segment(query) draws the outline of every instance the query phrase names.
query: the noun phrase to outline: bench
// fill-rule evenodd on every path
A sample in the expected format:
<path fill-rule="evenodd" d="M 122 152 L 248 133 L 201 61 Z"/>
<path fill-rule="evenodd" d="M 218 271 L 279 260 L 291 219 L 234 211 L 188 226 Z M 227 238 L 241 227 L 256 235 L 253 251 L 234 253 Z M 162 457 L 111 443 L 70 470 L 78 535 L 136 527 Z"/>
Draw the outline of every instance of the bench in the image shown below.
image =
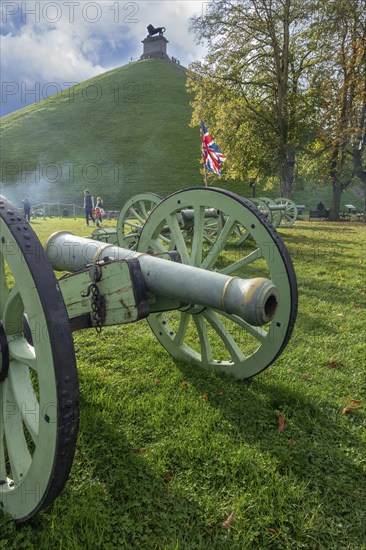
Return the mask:
<path fill-rule="evenodd" d="M 349 214 L 354 213 L 356 213 L 356 207 L 354 205 L 350 204 L 346 204 L 345 206 L 348 210 L 348 212 Z"/>
<path fill-rule="evenodd" d="M 329 217 L 329 210 L 310 210 L 309 213 L 309 221 L 312 219 L 328 219 Z"/>

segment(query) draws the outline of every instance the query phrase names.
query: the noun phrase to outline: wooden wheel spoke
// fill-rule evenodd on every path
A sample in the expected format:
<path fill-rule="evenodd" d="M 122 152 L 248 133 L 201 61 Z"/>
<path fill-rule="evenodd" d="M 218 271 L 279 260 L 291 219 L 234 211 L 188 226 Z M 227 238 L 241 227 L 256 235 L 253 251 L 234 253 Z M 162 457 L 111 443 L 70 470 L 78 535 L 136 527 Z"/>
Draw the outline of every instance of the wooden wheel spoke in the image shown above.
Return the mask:
<path fill-rule="evenodd" d="M 147 213 L 146 206 L 144 201 L 139 201 L 139 204 L 143 219 L 146 221 L 147 215 L 148 215 Z"/>
<path fill-rule="evenodd" d="M 129 220 L 126 220 L 124 223 L 125 228 L 127 226 L 134 229 L 141 230 L 141 224 L 138 224 Z"/>
<path fill-rule="evenodd" d="M 188 314 L 182 313 L 180 317 L 180 321 L 178 330 L 174 338 L 174 341 L 177 346 L 181 346 L 184 342 L 184 340 L 189 323 L 190 319 L 190 317 Z"/>
<path fill-rule="evenodd" d="M 167 218 L 167 222 L 169 229 L 171 233 L 171 239 L 174 243 L 178 252 L 180 253 L 181 257 L 183 263 L 187 264 L 191 264 L 191 259 L 188 252 L 185 240 L 184 238 L 176 215 L 174 213 Z"/>
<path fill-rule="evenodd" d="M 157 238 L 152 238 L 150 242 L 150 246 L 151 246 L 155 253 L 166 253 L 167 251 L 166 247 L 159 241 L 160 236 Z"/>
<path fill-rule="evenodd" d="M 224 274 L 229 275 L 236 272 L 246 266 L 254 262 L 263 257 L 262 251 L 258 248 L 243 258 L 226 267 L 219 270 L 219 272 Z"/>
<path fill-rule="evenodd" d="M 131 233 L 133 232 L 124 235 L 124 236 L 126 243 L 134 242 L 134 240 L 138 239 L 139 235 L 139 233 L 137 232 Z"/>
<path fill-rule="evenodd" d="M 260 327 L 255 326 L 251 325 L 245 321 L 240 318 L 236 316 L 231 315 L 224 312 L 217 312 L 221 315 L 225 317 L 231 321 L 235 321 L 236 324 L 242 329 L 252 336 L 257 340 L 262 343 L 264 342 L 268 335 L 268 331 Z"/>
<path fill-rule="evenodd" d="M 24 309 L 23 301 L 16 285 L 15 284 L 9 294 L 7 302 L 6 302 L 3 314 L 3 324 L 6 328 L 8 336 L 12 334 L 22 334 L 23 329 L 22 324 Z"/>
<path fill-rule="evenodd" d="M 163 243 L 164 241 L 167 245 L 171 245 L 169 246 L 169 250 L 172 250 L 174 248 L 174 244 L 172 240 L 169 238 L 165 236 L 161 233 L 159 236 L 159 237 Z"/>
<path fill-rule="evenodd" d="M 223 342 L 226 348 L 229 352 L 231 356 L 234 363 L 241 362 L 245 359 L 245 355 L 240 349 L 238 345 L 233 338 L 227 328 L 221 320 L 219 316 L 214 310 L 205 309 L 202 314 L 216 332 Z"/>
<path fill-rule="evenodd" d="M 37 443 L 38 438 L 39 418 L 39 404 L 35 394 L 28 367 L 19 363 L 12 361 L 9 373 L 9 379 L 15 401 L 20 411 L 23 420 L 34 442 Z"/>
<path fill-rule="evenodd" d="M 191 257 L 192 265 L 197 266 L 201 265 L 203 247 L 205 219 L 204 216 L 205 210 L 204 206 L 200 206 L 200 208 L 194 208 L 194 233 L 193 237 Z"/>
<path fill-rule="evenodd" d="M 219 234 L 217 238 L 209 252 L 203 261 L 200 267 L 204 269 L 211 269 L 214 265 L 217 259 L 224 249 L 226 243 L 235 224 L 235 220 L 228 217 L 225 222 L 223 228 Z"/>
<path fill-rule="evenodd" d="M 211 245 L 213 245 L 215 241 L 211 238 L 212 237 L 207 234 L 207 229 L 204 236 L 204 240 L 210 244 Z"/>
<path fill-rule="evenodd" d="M 236 222 L 234 226 L 233 231 L 231 237 L 232 244 L 236 244 L 234 245 L 239 246 L 250 236 L 250 233 L 240 222 Z"/>
<path fill-rule="evenodd" d="M 145 219 L 141 216 L 138 213 L 135 209 L 136 208 L 131 207 L 129 213 L 131 218 L 139 220 L 143 225 L 145 223 Z"/>
<path fill-rule="evenodd" d="M 6 380 L 4 384 L 6 385 L 5 391 L 6 395 L 5 407 L 3 412 L 4 416 L 5 436 L 9 460 L 13 479 L 15 484 L 20 483 L 28 470 L 31 464 L 32 459 L 25 436 L 22 416 L 21 411 L 13 393 L 9 380 Z"/>
<path fill-rule="evenodd" d="M 193 315 L 193 319 L 196 326 L 198 335 L 199 337 L 201 353 L 202 360 L 205 362 L 211 362 L 213 358 L 212 350 L 210 344 L 208 336 L 206 324 L 202 315 Z"/>
<path fill-rule="evenodd" d="M 37 360 L 34 348 L 22 337 L 21 338 L 17 337 L 18 338 L 9 339 L 9 352 L 10 360 L 14 360 L 18 362 L 31 368 L 32 370 L 37 371 Z"/>

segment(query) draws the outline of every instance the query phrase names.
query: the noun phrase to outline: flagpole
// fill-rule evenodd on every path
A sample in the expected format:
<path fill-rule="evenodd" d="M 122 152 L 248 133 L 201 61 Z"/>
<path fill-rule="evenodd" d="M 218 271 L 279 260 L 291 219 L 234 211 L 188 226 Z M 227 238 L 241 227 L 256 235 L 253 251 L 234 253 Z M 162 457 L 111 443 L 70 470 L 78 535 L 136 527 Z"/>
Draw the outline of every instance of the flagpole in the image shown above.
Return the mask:
<path fill-rule="evenodd" d="M 205 187 L 209 187 L 208 186 L 207 169 L 205 163 L 203 163 L 204 167 L 204 181 Z M 202 119 L 202 115 L 200 111 L 199 115 L 200 119 L 200 127 L 201 145 L 203 141 L 203 137 L 202 132 L 203 134 L 202 126 L 203 122 Z"/>
<path fill-rule="evenodd" d="M 205 166 L 204 167 L 204 177 L 205 187 L 208 187 L 208 183 L 207 170 Z"/>

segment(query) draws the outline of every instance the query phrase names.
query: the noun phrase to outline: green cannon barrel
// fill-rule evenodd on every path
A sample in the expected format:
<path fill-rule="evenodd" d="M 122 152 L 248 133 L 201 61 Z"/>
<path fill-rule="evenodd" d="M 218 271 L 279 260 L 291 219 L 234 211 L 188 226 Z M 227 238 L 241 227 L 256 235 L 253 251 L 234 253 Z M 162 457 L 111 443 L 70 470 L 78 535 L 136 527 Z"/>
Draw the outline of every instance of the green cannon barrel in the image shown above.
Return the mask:
<path fill-rule="evenodd" d="M 278 299 L 278 295 L 275 285 L 269 280 L 264 278 L 242 279 L 238 277 L 233 277 L 191 266 L 182 264 L 148 254 L 136 252 L 90 239 L 76 236 L 68 232 L 61 231 L 52 235 L 46 243 L 45 250 L 53 268 L 60 271 L 76 272 L 94 263 L 107 257 L 112 260 L 126 260 L 134 258 L 138 259 L 147 291 L 160 296 L 177 299 L 189 304 L 195 304 L 205 306 L 236 315 L 251 325 L 260 326 L 271 321 L 276 310 Z"/>

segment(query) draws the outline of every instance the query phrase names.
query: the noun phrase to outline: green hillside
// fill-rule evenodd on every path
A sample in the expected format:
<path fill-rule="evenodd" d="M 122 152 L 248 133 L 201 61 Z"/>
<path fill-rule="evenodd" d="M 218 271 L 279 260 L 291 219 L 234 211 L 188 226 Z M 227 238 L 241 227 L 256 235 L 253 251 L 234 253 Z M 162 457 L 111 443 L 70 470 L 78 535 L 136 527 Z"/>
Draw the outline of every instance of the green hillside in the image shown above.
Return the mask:
<path fill-rule="evenodd" d="M 1 192 L 18 206 L 25 193 L 30 195 L 33 205 L 42 202 L 53 202 L 82 204 L 83 190 L 88 188 L 94 196 L 102 195 L 106 209 L 117 210 L 133 195 L 148 191 L 165 196 L 178 189 L 204 184 L 200 171 L 200 138 L 198 128 L 189 128 L 191 116 L 190 98 L 185 89 L 185 69 L 179 65 L 160 60 L 150 59 L 129 64 L 102 74 L 54 96 L 8 115 L 1 120 Z M 295 191 L 295 202 L 314 208 L 321 197 L 328 208 L 331 202 L 331 188 L 325 185 L 319 189 L 308 185 L 306 189 Z M 249 198 L 252 194 L 248 183 L 232 182 L 213 176 L 209 184 L 228 189 Z M 363 209 L 362 201 L 346 190 L 342 196 L 342 205 L 352 203 L 359 209 Z M 257 189 L 257 196 L 265 195 L 274 198 L 279 196 L 278 189 L 265 190 Z"/>
<path fill-rule="evenodd" d="M 198 129 L 189 128 L 191 110 L 185 86 L 185 70 L 179 65 L 152 59 L 129 64 L 86 81 L 66 91 L 11 114 L 2 119 L 2 192 L 17 203 L 27 191 L 33 201 L 82 203 L 83 189 L 89 188 L 94 195 L 102 195 L 108 208 L 119 208 L 127 198 L 137 193 L 151 191 L 166 195 L 179 188 L 203 184 L 199 169 L 200 141 Z"/>

